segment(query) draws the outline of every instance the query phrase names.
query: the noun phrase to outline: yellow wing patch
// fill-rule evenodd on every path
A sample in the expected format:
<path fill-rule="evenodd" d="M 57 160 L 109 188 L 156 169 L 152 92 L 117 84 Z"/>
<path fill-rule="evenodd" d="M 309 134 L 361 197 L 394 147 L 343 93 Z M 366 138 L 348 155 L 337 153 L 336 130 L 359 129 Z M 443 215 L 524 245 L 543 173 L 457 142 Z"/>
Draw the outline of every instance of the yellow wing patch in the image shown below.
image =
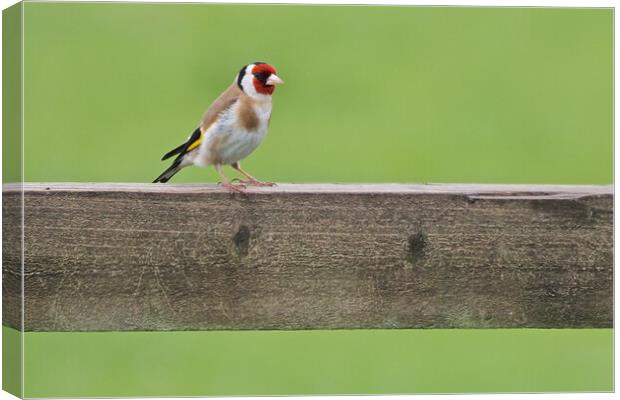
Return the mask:
<path fill-rule="evenodd" d="M 186 152 L 189 152 L 193 150 L 199 146 L 204 136 L 204 132 L 201 132 L 201 133 L 200 137 L 196 140 L 187 148 Z"/>

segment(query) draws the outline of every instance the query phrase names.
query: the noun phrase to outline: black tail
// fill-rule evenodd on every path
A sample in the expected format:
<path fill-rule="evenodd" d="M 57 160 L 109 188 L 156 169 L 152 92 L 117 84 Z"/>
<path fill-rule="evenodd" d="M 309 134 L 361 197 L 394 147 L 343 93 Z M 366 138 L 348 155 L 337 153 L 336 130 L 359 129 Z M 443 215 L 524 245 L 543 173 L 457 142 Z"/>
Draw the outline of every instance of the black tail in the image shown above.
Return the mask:
<path fill-rule="evenodd" d="M 183 168 L 181 167 L 180 166 L 180 160 L 176 160 L 175 162 L 153 181 L 153 183 L 165 183 L 173 176 Z"/>
<path fill-rule="evenodd" d="M 197 127 L 186 142 L 165 154 L 162 158 L 163 161 L 173 156 L 178 154 L 178 155 L 170 167 L 164 171 L 161 175 L 154 180 L 153 183 L 157 183 L 159 182 L 163 183 L 167 182 L 170 178 L 183 168 L 180 164 L 188 149 L 192 144 L 201 138 L 201 132 L 200 127 Z"/>

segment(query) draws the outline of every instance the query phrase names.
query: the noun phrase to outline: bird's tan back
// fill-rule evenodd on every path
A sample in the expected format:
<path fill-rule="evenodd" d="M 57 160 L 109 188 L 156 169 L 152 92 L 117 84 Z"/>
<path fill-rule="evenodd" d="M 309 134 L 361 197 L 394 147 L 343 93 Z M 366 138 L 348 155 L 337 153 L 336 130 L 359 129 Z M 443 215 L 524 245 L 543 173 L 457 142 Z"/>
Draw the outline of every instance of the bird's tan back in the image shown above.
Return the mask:
<path fill-rule="evenodd" d="M 226 89 L 209 107 L 203 116 L 200 127 L 203 134 L 217 118 L 219 114 L 238 100 L 239 96 L 243 94 L 243 92 L 236 83 L 234 83 Z"/>

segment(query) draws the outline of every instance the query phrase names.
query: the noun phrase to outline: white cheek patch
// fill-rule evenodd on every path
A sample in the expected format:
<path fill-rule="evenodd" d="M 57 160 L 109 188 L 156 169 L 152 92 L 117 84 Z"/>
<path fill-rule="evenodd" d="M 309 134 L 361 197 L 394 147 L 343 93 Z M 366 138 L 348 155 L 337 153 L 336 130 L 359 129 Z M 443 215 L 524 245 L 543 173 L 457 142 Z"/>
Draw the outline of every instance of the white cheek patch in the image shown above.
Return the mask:
<path fill-rule="evenodd" d="M 254 77 L 252 73 L 253 67 L 254 69 L 255 64 L 251 64 L 246 67 L 246 71 L 241 83 L 244 92 L 250 96 L 255 96 L 258 94 L 255 89 L 253 82 Z"/>

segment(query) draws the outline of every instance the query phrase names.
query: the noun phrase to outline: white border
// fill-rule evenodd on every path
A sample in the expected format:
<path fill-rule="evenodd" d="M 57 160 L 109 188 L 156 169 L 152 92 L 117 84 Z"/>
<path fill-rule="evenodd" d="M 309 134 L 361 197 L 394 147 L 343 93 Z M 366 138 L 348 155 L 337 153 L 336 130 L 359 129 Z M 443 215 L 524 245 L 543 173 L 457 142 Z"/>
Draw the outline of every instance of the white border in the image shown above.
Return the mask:
<path fill-rule="evenodd" d="M 228 4 L 294 4 L 317 5 L 369 5 L 392 6 L 404 5 L 405 6 L 433 6 L 448 7 L 452 6 L 481 7 L 562 7 L 597 8 L 604 7 L 608 8 L 615 7 L 616 1 L 590 0 L 592 1 L 564 1 L 558 0 L 524 1 L 502 0 L 498 1 L 486 0 L 476 0 L 472 1 L 456 0 L 432 0 L 422 1 L 400 0 L 373 1 L 369 0 L 316 0 L 312 1 L 288 0 L 218 0 L 214 1 L 190 0 L 182 0 L 178 1 L 172 0 L 94 0 L 90 1 L 70 0 L 24 0 L 24 2 L 43 2 L 47 3 L 62 2 L 101 3 L 167 3 L 172 4 L 195 3 Z M 16 3 L 14 0 L 0 0 L 0 5 L 4 8 Z"/>
<path fill-rule="evenodd" d="M 137 0 L 132 2 L 159 3 L 205 3 L 236 4 L 240 3 L 251 4 L 302 4 L 325 5 L 335 4 L 346 5 L 410 5 L 433 6 L 471 6 L 504 7 L 581 7 L 589 8 L 598 7 L 616 7 L 617 1 L 552 1 L 548 0 L 534 1 L 487 1 L 483 0 L 465 1 L 434 1 L 388 0 L 390 1 L 346 0 L 333 1 L 325 0 L 306 1 L 292 0 L 277 0 L 263 1 L 251 0 L 235 1 L 229 0 L 209 1 L 187 0 L 183 1 Z M 481 396 L 497 399 L 550 399 L 554 400 L 591 399 L 612 399 L 616 396 L 612 394 L 600 393 L 586 394 L 576 393 L 574 394 L 512 394 L 458 395 L 460 399 L 475 399 Z M 24 160 L 24 108 L 23 51 L 24 7 L 22 6 L 22 141 L 22 163 Z M 411 400 L 420 399 L 454 399 L 456 395 L 404 395 L 397 397 Z M 618 165 L 615 161 L 616 148 L 615 133 L 616 105 L 615 101 L 616 83 L 614 78 L 614 178 L 618 173 Z M 619 221 L 617 213 L 614 213 L 614 249 L 618 246 L 615 228 Z M 0 0 L 0 5 L 3 10 L 17 2 L 12 0 Z M 614 319 L 618 318 L 618 299 L 614 295 Z M 326 400 L 345 396 L 312 396 L 313 399 Z M 0 392 L 0 400 L 15 399 L 11 395 L 5 392 Z M 369 396 L 346 396 L 347 399 L 356 400 L 365 399 Z M 618 293 L 619 284 L 614 273 L 614 294 Z M 614 77 L 618 74 L 618 67 L 615 61 L 615 45 L 614 47 Z M 386 400 L 395 396 L 372 396 L 377 399 Z M 618 383 L 618 369 L 614 368 L 614 381 Z M 614 19 L 614 44 L 618 38 Z M 616 210 L 620 202 L 614 196 L 614 207 Z M 617 360 L 619 353 L 618 348 L 614 346 L 615 359 Z M 24 344 L 22 334 L 22 366 L 24 366 L 23 360 Z M 100 2 L 129 2 L 127 1 L 109 0 Z M 264 397 L 246 397 L 243 399 L 261 399 Z M 39 2 L 42 0 L 26 0 L 26 2 Z M 614 264 L 616 265 L 616 254 L 614 250 Z M 22 165 L 22 178 L 24 175 L 24 170 Z M 22 394 L 24 388 L 22 378 Z M 22 295 L 24 289 L 22 281 Z M 283 397 L 287 399 L 294 397 Z"/>

